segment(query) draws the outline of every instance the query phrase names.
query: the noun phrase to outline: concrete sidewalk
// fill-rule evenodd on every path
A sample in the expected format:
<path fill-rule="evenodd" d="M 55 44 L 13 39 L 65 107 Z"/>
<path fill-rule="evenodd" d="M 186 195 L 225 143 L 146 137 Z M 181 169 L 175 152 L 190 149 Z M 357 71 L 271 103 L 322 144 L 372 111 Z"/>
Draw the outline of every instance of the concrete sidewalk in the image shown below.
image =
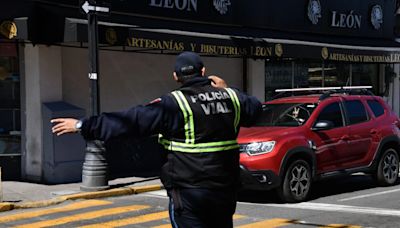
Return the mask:
<path fill-rule="evenodd" d="M 3 202 L 0 202 L 0 212 L 21 208 L 31 208 L 42 207 L 57 204 L 67 200 L 82 199 L 88 199 L 135 194 L 162 189 L 162 184 L 158 178 L 150 178 L 130 177 L 128 178 L 121 178 L 109 181 L 110 189 L 101 191 L 89 192 L 84 192 L 80 190 L 81 183 L 76 183 L 52 185 L 48 185 L 24 182 L 5 181 L 1 183 L 2 187 Z"/>

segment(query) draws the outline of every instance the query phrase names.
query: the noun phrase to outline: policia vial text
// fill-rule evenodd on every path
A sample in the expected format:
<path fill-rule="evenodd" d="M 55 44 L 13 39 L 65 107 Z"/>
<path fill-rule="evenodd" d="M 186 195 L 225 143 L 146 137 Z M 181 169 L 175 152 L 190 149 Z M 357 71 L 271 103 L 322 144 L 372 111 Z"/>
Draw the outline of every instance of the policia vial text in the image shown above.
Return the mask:
<path fill-rule="evenodd" d="M 202 103 L 201 106 L 203 110 L 206 115 L 224 113 L 230 113 L 233 111 L 228 108 L 227 103 L 222 100 L 230 99 L 229 93 L 225 92 L 219 91 L 217 92 L 209 92 L 201 93 L 194 95 L 190 96 L 192 102 L 195 103 L 198 101 L 206 102 L 208 103 Z"/>

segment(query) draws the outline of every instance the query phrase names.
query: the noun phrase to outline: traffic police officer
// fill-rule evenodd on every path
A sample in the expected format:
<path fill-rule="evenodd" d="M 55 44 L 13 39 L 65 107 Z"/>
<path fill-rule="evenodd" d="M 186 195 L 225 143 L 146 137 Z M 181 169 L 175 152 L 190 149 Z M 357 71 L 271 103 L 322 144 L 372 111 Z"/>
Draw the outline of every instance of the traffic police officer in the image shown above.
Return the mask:
<path fill-rule="evenodd" d="M 56 124 L 53 128 L 54 133 L 61 134 L 80 131 L 86 140 L 98 139 L 105 141 L 111 138 L 126 136 L 137 138 L 150 135 L 159 134 L 159 143 L 167 150 L 167 162 L 162 166 L 161 179 L 170 198 L 169 210 L 172 227 L 188 228 L 199 227 L 232 227 L 232 217 L 236 208 L 236 192 L 239 185 L 239 156 L 238 145 L 236 140 L 240 126 L 251 126 L 261 110 L 261 104 L 256 98 L 227 87 L 223 80 L 216 77 L 212 78 L 214 82 L 206 77 L 203 63 L 199 56 L 192 52 L 184 52 L 177 56 L 173 79 L 183 84 L 180 88 L 157 99 L 144 106 L 137 106 L 123 112 L 105 113 L 80 120 L 64 118 L 51 120 Z"/>

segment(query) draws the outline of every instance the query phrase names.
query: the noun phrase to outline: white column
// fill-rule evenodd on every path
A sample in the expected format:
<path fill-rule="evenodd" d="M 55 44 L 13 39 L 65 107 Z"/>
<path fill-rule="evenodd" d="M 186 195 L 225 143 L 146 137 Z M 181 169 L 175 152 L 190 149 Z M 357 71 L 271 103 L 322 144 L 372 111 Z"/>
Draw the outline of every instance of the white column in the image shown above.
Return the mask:
<path fill-rule="evenodd" d="M 257 60 L 249 59 L 248 62 L 248 79 L 247 77 L 248 89 L 247 87 L 248 94 L 252 95 L 258 98 L 261 102 L 265 101 L 265 60 Z"/>
<path fill-rule="evenodd" d="M 24 134 L 26 140 L 23 144 L 22 150 L 24 160 L 23 175 L 26 179 L 40 181 L 42 174 L 43 141 L 42 136 L 42 103 L 62 100 L 61 48 L 54 46 L 33 45 L 27 44 L 24 51 L 25 66 L 25 96 L 21 99 L 25 99 L 23 110 L 25 110 L 21 118 L 25 118 L 25 128 L 22 133 Z"/>

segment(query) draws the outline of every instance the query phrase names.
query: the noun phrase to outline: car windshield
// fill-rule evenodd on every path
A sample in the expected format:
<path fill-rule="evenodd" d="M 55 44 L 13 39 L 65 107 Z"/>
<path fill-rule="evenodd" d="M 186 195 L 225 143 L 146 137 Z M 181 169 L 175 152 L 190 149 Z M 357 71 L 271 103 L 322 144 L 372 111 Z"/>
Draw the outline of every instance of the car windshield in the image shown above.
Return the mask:
<path fill-rule="evenodd" d="M 308 119 L 318 104 L 310 103 L 281 103 L 279 104 L 267 104 L 263 105 L 263 111 L 257 121 L 256 126 L 290 126 L 294 127 L 303 125 Z"/>

